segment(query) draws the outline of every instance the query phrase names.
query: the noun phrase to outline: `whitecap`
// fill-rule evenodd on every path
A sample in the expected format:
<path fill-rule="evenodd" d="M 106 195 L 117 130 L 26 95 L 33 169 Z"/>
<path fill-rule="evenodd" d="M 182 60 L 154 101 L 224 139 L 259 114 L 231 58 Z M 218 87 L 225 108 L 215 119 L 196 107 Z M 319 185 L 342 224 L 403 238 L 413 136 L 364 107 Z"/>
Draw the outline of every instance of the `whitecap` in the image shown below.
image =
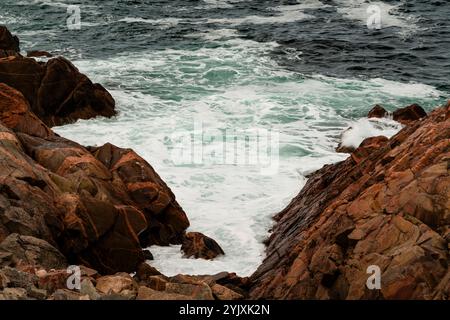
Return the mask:
<path fill-rule="evenodd" d="M 360 21 L 367 29 L 367 23 L 371 13 L 367 11 L 371 6 L 376 8 L 379 12 L 381 19 L 381 28 L 395 27 L 400 28 L 399 34 L 403 37 L 408 37 L 420 30 L 418 24 L 419 18 L 415 16 L 402 14 L 397 11 L 400 5 L 390 4 L 380 1 L 352 0 L 337 0 L 335 1 L 338 5 L 337 11 L 342 14 L 346 18 L 351 20 Z"/>
<path fill-rule="evenodd" d="M 342 146 L 357 148 L 366 138 L 378 136 L 384 136 L 389 138 L 396 134 L 403 126 L 399 123 L 393 120 L 386 118 L 377 119 L 361 118 L 351 123 L 349 128 L 343 132 L 342 137 Z"/>

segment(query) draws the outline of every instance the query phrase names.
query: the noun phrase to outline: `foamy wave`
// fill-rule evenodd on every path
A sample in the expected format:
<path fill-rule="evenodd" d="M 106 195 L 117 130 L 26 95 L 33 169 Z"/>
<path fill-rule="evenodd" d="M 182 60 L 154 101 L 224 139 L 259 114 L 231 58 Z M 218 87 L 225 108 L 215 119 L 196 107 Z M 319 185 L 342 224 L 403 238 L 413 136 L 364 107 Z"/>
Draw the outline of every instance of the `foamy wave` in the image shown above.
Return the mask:
<path fill-rule="evenodd" d="M 148 19 L 137 17 L 126 17 L 119 20 L 118 19 L 119 22 L 134 23 L 144 23 L 156 25 L 159 25 L 163 27 L 172 27 L 178 24 L 180 20 L 180 19 L 175 18 L 155 19 Z"/>
<path fill-rule="evenodd" d="M 386 119 L 373 119 L 363 118 L 356 121 L 352 122 L 350 128 L 343 132 L 342 137 L 342 146 L 357 148 L 361 143 L 361 142 L 367 138 L 377 136 L 385 136 L 389 138 L 396 134 L 396 133 L 402 129 L 402 125 L 394 120 Z"/>
<path fill-rule="evenodd" d="M 418 18 L 411 15 L 402 15 L 397 12 L 399 5 L 394 5 L 379 1 L 353 0 L 337 0 L 335 1 L 338 5 L 337 11 L 340 13 L 346 18 L 353 20 L 359 21 L 366 26 L 369 16 L 367 9 L 371 6 L 375 6 L 380 9 L 381 21 L 381 28 L 390 27 L 397 27 L 401 29 L 400 34 L 405 37 L 409 36 L 420 30 L 417 24 Z"/>
<path fill-rule="evenodd" d="M 274 15 L 270 16 L 257 16 L 253 15 L 240 18 L 231 18 L 209 19 L 206 22 L 211 23 L 228 24 L 234 26 L 242 24 L 264 24 L 289 23 L 299 21 L 314 17 L 311 15 L 303 13 L 305 9 L 315 9 L 327 6 L 317 0 L 310 0 L 303 3 L 292 5 L 286 5 L 274 7 L 273 10 Z"/>

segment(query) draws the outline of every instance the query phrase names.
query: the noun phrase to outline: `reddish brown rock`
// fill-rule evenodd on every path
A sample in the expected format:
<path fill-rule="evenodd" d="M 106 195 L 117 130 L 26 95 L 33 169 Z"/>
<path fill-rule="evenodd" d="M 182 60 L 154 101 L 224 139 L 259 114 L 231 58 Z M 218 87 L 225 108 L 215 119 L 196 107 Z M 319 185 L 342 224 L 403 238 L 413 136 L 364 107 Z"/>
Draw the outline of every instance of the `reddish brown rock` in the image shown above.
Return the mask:
<path fill-rule="evenodd" d="M 356 150 L 355 149 L 355 148 L 351 146 L 345 146 L 340 143 L 336 149 L 335 150 L 336 152 L 341 153 L 351 153 Z"/>
<path fill-rule="evenodd" d="M 450 148 L 450 121 L 447 117 L 449 105 L 436 110 L 423 120 L 412 123 L 388 141 L 366 141 L 365 148 L 375 145 L 373 151 L 360 153 L 340 163 L 325 166 L 312 175 L 298 196 L 281 212 L 275 217 L 276 224 L 268 241 L 267 256 L 262 264 L 252 276 L 250 297 L 256 299 L 450 299 L 449 271 L 450 259 L 448 240 L 450 217 L 450 179 L 449 170 Z M 381 290 L 370 290 L 366 287 L 367 267 L 375 265 L 381 269 Z"/>
<path fill-rule="evenodd" d="M 216 241 L 200 233 L 196 232 L 188 232 L 184 237 L 181 248 L 181 251 L 183 251 L 185 257 L 190 257 L 206 259 L 213 259 L 220 255 L 225 253 Z"/>
<path fill-rule="evenodd" d="M 383 118 L 387 116 L 388 114 L 388 113 L 383 107 L 379 105 L 375 105 L 369 112 L 367 117 L 370 118 Z"/>
<path fill-rule="evenodd" d="M 358 163 L 369 156 L 369 155 L 377 150 L 386 144 L 389 139 L 387 137 L 383 136 L 377 136 L 373 137 L 370 137 L 365 139 L 356 150 L 353 151 L 351 155 L 352 159 L 357 163 Z"/>
<path fill-rule="evenodd" d="M 214 296 L 219 300 L 242 300 L 244 297 L 240 294 L 224 286 L 218 284 L 214 284 L 211 288 L 212 291 Z"/>
<path fill-rule="evenodd" d="M 189 296 L 173 293 L 164 292 L 155 290 L 144 286 L 140 286 L 138 290 L 138 294 L 137 295 L 136 300 L 193 300 L 193 298 Z"/>
<path fill-rule="evenodd" d="M 122 149 L 108 143 L 101 147 L 97 148 L 89 148 L 93 155 L 105 166 L 109 169 L 113 180 L 113 184 L 125 189 L 132 200 L 144 214 L 148 222 L 149 226 L 140 236 L 142 246 L 157 245 L 180 244 L 185 231 L 189 225 L 187 217 L 183 210 L 176 201 L 173 193 L 150 165 L 133 151 L 129 149 Z"/>
<path fill-rule="evenodd" d="M 18 41 L 16 46 L 15 42 L 17 38 L 12 36 L 6 28 L 2 27 L 0 31 L 0 82 L 16 89 L 25 96 L 33 112 L 48 126 L 60 125 L 73 122 L 79 119 L 88 119 L 98 116 L 110 117 L 115 115 L 115 101 L 105 88 L 98 84 L 94 84 L 69 61 L 61 57 L 54 58 L 45 63 L 36 61 L 35 59 L 23 57 L 19 54 L 10 54 L 18 51 Z"/>
<path fill-rule="evenodd" d="M 121 271 L 132 272 L 145 259 L 142 245 L 179 243 L 189 223 L 187 217 L 176 201 L 174 195 L 149 164 L 132 151 L 109 145 L 96 149 L 94 155 L 84 147 L 56 135 L 31 112 L 25 98 L 15 89 L 2 84 L 0 90 L 0 212 L 4 212 L 0 217 L 0 242 L 12 233 L 43 239 L 61 251 L 72 264 L 83 264 L 105 274 Z"/>
<path fill-rule="evenodd" d="M 141 263 L 138 267 L 136 271 L 135 278 L 139 281 L 145 281 L 149 278 L 153 276 L 160 276 L 161 274 L 157 269 L 151 266 L 146 263 Z"/>
<path fill-rule="evenodd" d="M 403 124 L 407 124 L 413 121 L 414 121 L 418 120 L 427 116 L 427 114 L 423 108 L 416 104 L 411 105 L 404 108 L 397 109 L 393 114 L 393 118 L 394 120 Z"/>
<path fill-rule="evenodd" d="M 14 89 L 0 82 L 0 121 L 7 127 L 27 134 L 44 138 L 54 135 L 41 120 L 31 112 L 29 105 L 21 93 Z"/>

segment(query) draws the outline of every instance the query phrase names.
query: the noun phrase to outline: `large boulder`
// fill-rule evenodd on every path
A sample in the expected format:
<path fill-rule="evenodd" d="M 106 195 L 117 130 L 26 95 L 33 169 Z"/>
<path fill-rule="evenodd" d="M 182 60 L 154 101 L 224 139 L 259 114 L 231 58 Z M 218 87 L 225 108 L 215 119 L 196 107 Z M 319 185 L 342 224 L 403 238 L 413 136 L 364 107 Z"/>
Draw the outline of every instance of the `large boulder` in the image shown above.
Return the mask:
<path fill-rule="evenodd" d="M 54 135 L 43 122 L 35 115 L 30 110 L 30 106 L 22 94 L 16 90 L 0 82 L 0 121 L 10 129 L 25 133 L 29 135 L 45 138 Z"/>
<path fill-rule="evenodd" d="M 258 299 L 450 299 L 450 281 L 449 272 L 450 258 L 448 242 L 450 238 L 450 179 L 449 170 L 450 148 L 450 120 L 447 116 L 450 105 L 436 110 L 423 120 L 411 123 L 388 141 L 371 141 L 377 145 L 368 152 L 363 152 L 342 162 L 324 167 L 310 176 L 308 182 L 297 197 L 275 217 L 276 224 L 268 241 L 267 255 L 263 263 L 253 275 L 250 298 Z M 365 285 L 377 266 L 381 272 L 381 289 L 372 290 Z M 367 142 L 365 147 L 370 147 L 371 143 Z"/>
<path fill-rule="evenodd" d="M 367 116 L 369 118 L 383 118 L 388 116 L 388 112 L 381 106 L 377 104 L 370 110 Z"/>
<path fill-rule="evenodd" d="M 427 116 L 426 111 L 422 107 L 417 104 L 413 104 L 403 108 L 396 109 L 391 115 L 394 120 L 403 124 L 408 124 L 415 121 L 419 120 Z M 368 118 L 384 118 L 389 116 L 389 112 L 380 105 L 376 105 L 368 112 Z"/>
<path fill-rule="evenodd" d="M 200 233 L 196 232 L 189 232 L 184 236 L 181 248 L 181 251 L 183 251 L 185 257 L 190 258 L 190 257 L 206 259 L 213 259 L 220 255 L 225 253 L 216 241 Z"/>
<path fill-rule="evenodd" d="M 397 110 L 393 112 L 393 119 L 398 122 L 405 124 L 418 120 L 427 116 L 427 114 L 424 109 L 420 106 L 416 104 L 412 104 L 412 105 L 402 108 L 398 109 Z"/>
<path fill-rule="evenodd" d="M 98 116 L 112 117 L 116 114 L 114 100 L 107 90 L 99 84 L 93 83 L 70 62 L 62 57 L 51 58 L 47 63 L 39 62 L 32 58 L 24 57 L 19 53 L 19 39 L 11 34 L 6 27 L 0 26 L 0 83 L 4 83 L 20 91 L 26 98 L 33 112 L 48 126 L 60 125 L 73 122 L 79 119 L 88 119 Z M 42 51 L 29 52 L 29 56 L 41 56 L 52 57 L 49 53 Z"/>
<path fill-rule="evenodd" d="M 184 211 L 176 201 L 175 196 L 169 188 L 152 167 L 132 150 L 119 148 L 108 143 L 100 147 L 91 147 L 89 149 L 98 161 L 99 161 L 108 169 L 112 176 L 113 184 L 125 189 L 131 199 L 144 214 L 150 227 L 140 235 L 140 239 L 143 246 L 158 245 L 181 244 L 184 234 L 189 225 L 189 221 Z"/>
<path fill-rule="evenodd" d="M 133 272 L 146 258 L 143 247 L 153 244 L 165 245 L 181 243 L 189 222 L 185 213 L 176 201 L 172 192 L 149 164 L 130 149 L 121 149 L 110 144 L 97 148 L 87 148 L 54 134 L 31 110 L 24 96 L 16 90 L 4 84 L 0 85 L 0 242 L 13 233 L 43 239 L 64 254 L 69 263 L 86 265 L 108 275 L 119 271 Z M 11 261 L 12 257 L 3 253 L 2 261 Z"/>
<path fill-rule="evenodd" d="M 7 58 L 0 59 L 0 81 L 20 91 L 28 101 L 33 112 L 48 126 L 60 125 L 73 122 L 79 119 L 88 119 L 98 116 L 110 117 L 115 115 L 115 102 L 111 95 L 99 84 L 94 84 L 69 61 L 62 57 L 53 58 L 46 63 L 38 62 L 33 59 L 20 56 L 12 56 Z"/>

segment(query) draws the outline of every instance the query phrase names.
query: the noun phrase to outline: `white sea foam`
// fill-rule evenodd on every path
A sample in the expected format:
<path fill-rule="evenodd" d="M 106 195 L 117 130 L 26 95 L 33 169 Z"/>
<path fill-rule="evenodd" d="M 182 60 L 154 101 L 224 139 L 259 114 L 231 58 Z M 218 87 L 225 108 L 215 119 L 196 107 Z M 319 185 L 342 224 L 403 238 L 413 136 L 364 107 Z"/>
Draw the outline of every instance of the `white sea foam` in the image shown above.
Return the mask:
<path fill-rule="evenodd" d="M 119 22 L 134 23 L 145 23 L 155 25 L 159 25 L 159 26 L 167 28 L 175 26 L 179 23 L 180 19 L 174 18 L 154 19 L 147 19 L 139 17 L 126 17 L 119 20 L 118 19 Z"/>
<path fill-rule="evenodd" d="M 28 22 L 24 17 L 20 17 L 16 15 L 4 12 L 0 12 L 0 25 L 20 24 L 24 24 Z"/>
<path fill-rule="evenodd" d="M 359 21 L 366 26 L 368 19 L 370 15 L 367 11 L 370 6 L 375 6 L 380 9 L 381 23 L 381 28 L 390 27 L 397 27 L 401 29 L 399 34 L 405 37 L 410 36 L 419 30 L 417 23 L 419 18 L 412 15 L 407 15 L 398 13 L 398 9 L 399 5 L 390 4 L 380 1 L 352 0 L 334 0 L 338 4 L 337 11 L 348 19 Z"/>
<path fill-rule="evenodd" d="M 348 80 L 319 76 L 308 78 L 281 68 L 268 54 L 277 44 L 259 43 L 234 37 L 231 31 L 213 31 L 208 35 L 215 46 L 202 46 L 195 49 L 172 49 L 122 54 L 103 60 L 79 60 L 74 63 L 95 81 L 103 83 L 116 99 L 120 114 L 113 119 L 95 118 L 56 128 L 57 133 L 86 145 L 100 145 L 109 141 L 121 147 L 133 148 L 149 162 L 173 190 L 191 220 L 190 230 L 202 232 L 216 239 L 227 254 L 213 261 L 182 259 L 179 247 L 150 247 L 156 259 L 150 263 L 167 275 L 182 273 L 208 274 L 225 270 L 248 276 L 260 263 L 264 254 L 263 241 L 272 223 L 270 217 L 283 208 L 305 183 L 305 175 L 327 163 L 343 160 L 348 156 L 334 152 L 342 130 L 356 124 L 349 115 L 377 103 L 398 103 L 414 90 L 417 98 L 427 98 L 434 94 L 433 89 L 415 84 L 400 84 L 379 79 L 368 81 Z M 239 130 L 269 129 L 279 132 L 280 146 L 278 175 L 261 175 L 258 167 L 207 163 L 200 165 L 175 165 L 170 153 L 174 143 L 172 137 L 174 132 L 190 134 L 195 119 L 202 119 L 205 130 L 221 130 L 233 128 Z M 362 123 L 358 139 L 367 133 L 390 135 L 394 128 L 384 128 L 379 132 L 368 128 Z M 209 147 L 216 146 L 214 140 Z"/>
<path fill-rule="evenodd" d="M 216 0 L 203 0 L 204 3 L 206 3 L 206 8 L 215 8 L 213 9 L 220 8 L 232 8 L 233 6 L 232 1 Z"/>
<path fill-rule="evenodd" d="M 350 128 L 343 132 L 342 137 L 342 146 L 357 148 L 361 143 L 365 139 L 369 137 L 380 136 L 385 136 L 389 138 L 396 134 L 402 127 L 402 125 L 394 120 L 386 119 L 373 119 L 363 118 L 355 121 L 351 123 Z"/>
<path fill-rule="evenodd" d="M 312 18 L 312 15 L 304 13 L 304 10 L 309 9 L 316 9 L 322 7 L 327 7 L 323 3 L 317 0 L 308 0 L 298 4 L 277 6 L 272 9 L 274 15 L 266 16 L 258 16 L 252 15 L 239 18 L 212 18 L 207 20 L 208 23 L 213 23 L 226 24 L 232 26 L 243 24 L 265 24 L 288 23 L 299 21 L 310 18 Z"/>

